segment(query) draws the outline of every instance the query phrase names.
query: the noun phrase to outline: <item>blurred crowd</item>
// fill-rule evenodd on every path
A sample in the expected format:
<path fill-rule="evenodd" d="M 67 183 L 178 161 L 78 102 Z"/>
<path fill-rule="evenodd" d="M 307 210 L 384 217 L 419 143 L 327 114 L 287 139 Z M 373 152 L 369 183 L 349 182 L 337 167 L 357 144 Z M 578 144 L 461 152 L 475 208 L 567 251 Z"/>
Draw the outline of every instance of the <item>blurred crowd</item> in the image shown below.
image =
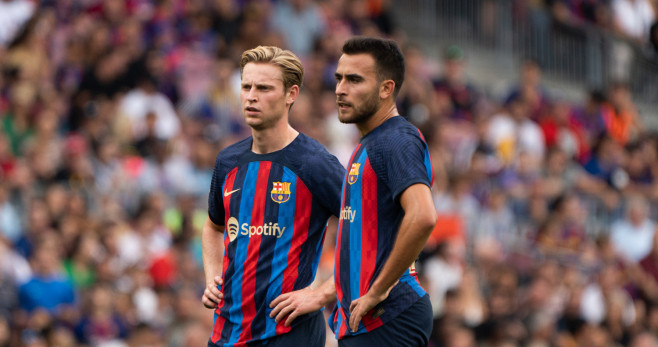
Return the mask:
<path fill-rule="evenodd" d="M 434 199 L 440 219 L 420 259 L 420 279 L 431 295 L 436 322 L 431 346 L 658 346 L 658 239 L 654 224 L 658 195 L 658 136 L 642 123 L 626 81 L 617 81 L 577 102 L 544 87 L 541 64 L 535 59 L 520 60 L 518 79 L 501 99 L 468 78 L 468 53 L 458 46 L 438 47 L 440 59 L 434 59 L 397 26 L 391 0 L 0 0 L 0 346 L 205 346 L 212 327 L 212 313 L 199 303 L 205 284 L 201 260 L 200 231 L 207 214 L 207 195 L 216 154 L 224 147 L 250 134 L 241 119 L 238 60 L 242 51 L 263 43 L 291 49 L 302 59 L 306 71 L 303 91 L 292 109 L 291 122 L 299 130 L 319 140 L 345 164 L 360 136 L 354 127 L 337 122 L 333 74 L 343 40 L 357 34 L 395 38 L 404 49 L 408 72 L 399 99 L 399 111 L 422 130 L 430 147 L 435 172 Z M 547 2 L 542 9 L 557 16 L 566 10 L 605 2 L 580 0 Z M 318 278 L 326 278 L 333 273 L 333 236 L 327 236 Z M 608 3 L 651 4 L 652 0 L 622 0 Z"/>
<path fill-rule="evenodd" d="M 654 0 L 543 0 L 558 21 L 577 25 L 585 23 L 594 25 L 629 40 L 633 41 L 637 44 L 647 48 L 652 54 L 658 54 L 658 19 L 656 13 L 658 6 Z"/>

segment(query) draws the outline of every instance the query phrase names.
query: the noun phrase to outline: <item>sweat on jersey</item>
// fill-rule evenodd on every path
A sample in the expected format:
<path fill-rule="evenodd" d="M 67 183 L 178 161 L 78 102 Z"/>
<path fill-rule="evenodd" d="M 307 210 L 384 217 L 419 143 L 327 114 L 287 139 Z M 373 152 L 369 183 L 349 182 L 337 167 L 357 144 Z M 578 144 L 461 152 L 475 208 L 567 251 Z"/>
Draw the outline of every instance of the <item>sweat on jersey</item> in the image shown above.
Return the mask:
<path fill-rule="evenodd" d="M 420 183 L 432 187 L 433 175 L 428 148 L 419 130 L 399 115 L 389 119 L 363 137 L 353 152 L 344 179 L 335 254 L 335 272 L 334 277 L 337 296 L 337 304 L 329 319 L 329 324 L 338 339 L 367 332 L 381 326 L 403 312 L 426 294 L 419 283 L 413 266 L 403 274 L 398 284 L 393 287 L 388 297 L 363 317 L 356 332 L 352 332 L 349 327 L 349 309 L 351 302 L 366 294 L 375 279 L 378 275 L 392 250 L 404 212 L 399 201 L 401 193 L 413 184 Z"/>
<path fill-rule="evenodd" d="M 345 171 L 337 159 L 315 140 L 300 133 L 289 145 L 278 151 L 266 154 L 257 154 L 251 151 L 252 137 L 247 138 L 221 151 L 216 160 L 209 196 L 209 218 L 216 225 L 225 225 L 223 267 L 222 272 L 223 284 L 220 289 L 225 296 L 214 313 L 214 322 L 209 345 L 226 346 L 240 346 L 286 333 L 305 320 L 307 316 L 298 317 L 291 327 L 284 327 L 284 320 L 278 324 L 268 316 L 272 310 L 268 305 L 279 295 L 309 286 L 314 279 L 322 247 L 328 217 L 339 213 L 341 181 Z"/>

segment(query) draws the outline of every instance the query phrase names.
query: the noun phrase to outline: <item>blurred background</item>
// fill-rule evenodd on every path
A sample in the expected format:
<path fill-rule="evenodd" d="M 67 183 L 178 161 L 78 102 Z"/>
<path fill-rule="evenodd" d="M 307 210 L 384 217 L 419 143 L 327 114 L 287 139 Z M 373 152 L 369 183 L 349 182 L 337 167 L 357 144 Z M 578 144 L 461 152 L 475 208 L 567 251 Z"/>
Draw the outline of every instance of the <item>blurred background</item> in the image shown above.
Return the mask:
<path fill-rule="evenodd" d="M 399 111 L 423 131 L 430 147 L 435 174 L 433 190 L 439 221 L 419 260 L 419 277 L 432 298 L 435 320 L 431 346 L 658 346 L 658 239 L 655 222 L 658 211 L 658 1 L 652 0 L 221 0 L 0 0 L 0 346 L 205 346 L 212 327 L 212 313 L 199 302 L 205 285 L 201 259 L 200 231 L 207 214 L 207 198 L 215 157 L 222 148 L 249 135 L 240 111 L 238 62 L 241 52 L 261 44 L 288 48 L 302 58 L 306 71 L 302 93 L 292 109 L 291 122 L 299 130 L 317 139 L 345 164 L 360 136 L 354 127 L 337 122 L 333 74 L 343 41 L 356 34 L 394 38 L 404 50 L 408 74 L 398 100 Z M 317 278 L 332 276 L 335 233 L 327 236 Z M 326 345 L 337 345 L 330 333 Z"/>

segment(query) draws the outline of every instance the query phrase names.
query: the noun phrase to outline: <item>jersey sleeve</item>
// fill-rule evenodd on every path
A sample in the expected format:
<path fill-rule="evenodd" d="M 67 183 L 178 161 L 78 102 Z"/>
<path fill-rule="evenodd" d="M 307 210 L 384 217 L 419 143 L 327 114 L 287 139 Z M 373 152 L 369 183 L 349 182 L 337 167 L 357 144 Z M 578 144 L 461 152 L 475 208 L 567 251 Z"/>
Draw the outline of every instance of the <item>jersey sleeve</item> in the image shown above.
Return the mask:
<path fill-rule="evenodd" d="M 218 155 L 214 166 L 208 199 L 208 216 L 212 222 L 218 225 L 225 225 L 224 221 L 225 217 L 224 213 L 222 194 L 222 189 L 226 175 L 226 171 L 222 169 L 221 160 L 221 155 Z"/>
<path fill-rule="evenodd" d="M 342 181 L 345 175 L 345 170 L 336 157 L 327 152 L 318 162 L 320 168 L 318 177 L 320 181 L 315 191 L 320 202 L 333 216 L 339 216 L 340 212 Z"/>
<path fill-rule="evenodd" d="M 394 139 L 390 139 L 384 146 L 388 149 L 381 159 L 384 163 L 385 173 L 382 177 L 384 182 L 390 190 L 394 201 L 398 201 L 401 193 L 412 185 L 419 183 L 424 184 L 430 187 L 432 178 L 431 165 L 428 160 L 427 147 L 424 141 L 418 136 L 406 133 Z"/>

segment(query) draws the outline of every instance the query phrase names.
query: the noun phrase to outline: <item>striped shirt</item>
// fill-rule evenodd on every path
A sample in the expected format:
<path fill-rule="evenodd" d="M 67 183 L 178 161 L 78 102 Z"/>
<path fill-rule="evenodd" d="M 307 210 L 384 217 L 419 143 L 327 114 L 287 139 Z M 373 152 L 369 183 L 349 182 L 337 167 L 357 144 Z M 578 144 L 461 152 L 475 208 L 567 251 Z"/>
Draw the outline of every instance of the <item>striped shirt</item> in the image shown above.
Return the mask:
<path fill-rule="evenodd" d="M 314 278 L 322 248 L 327 219 L 331 215 L 339 215 L 340 187 L 344 169 L 335 157 L 330 154 L 316 141 L 300 133 L 298 137 L 282 150 L 266 154 L 256 154 L 250 150 L 252 143 L 251 137 L 226 148 L 217 156 L 209 197 L 209 217 L 213 223 L 225 226 L 222 271 L 224 298 L 215 311 L 213 328 L 209 345 L 226 346 L 244 346 L 248 343 L 264 340 L 288 332 L 308 317 L 303 316 L 296 319 L 291 327 L 285 327 L 282 320 L 278 325 L 269 315 L 272 309 L 268 305 L 281 294 L 304 288 L 310 285 Z"/>
<path fill-rule="evenodd" d="M 364 333 L 383 325 L 404 311 L 426 294 L 419 283 L 413 266 L 407 270 L 385 300 L 364 316 L 356 333 L 349 330 L 349 309 L 351 302 L 367 293 L 391 252 L 404 214 L 399 199 L 403 191 L 413 184 L 421 183 L 431 187 L 433 176 L 428 148 L 419 130 L 398 115 L 386 121 L 363 137 L 352 154 L 343 183 L 339 228 L 337 235 L 334 278 L 337 295 L 337 304 L 328 322 L 337 338 Z"/>

